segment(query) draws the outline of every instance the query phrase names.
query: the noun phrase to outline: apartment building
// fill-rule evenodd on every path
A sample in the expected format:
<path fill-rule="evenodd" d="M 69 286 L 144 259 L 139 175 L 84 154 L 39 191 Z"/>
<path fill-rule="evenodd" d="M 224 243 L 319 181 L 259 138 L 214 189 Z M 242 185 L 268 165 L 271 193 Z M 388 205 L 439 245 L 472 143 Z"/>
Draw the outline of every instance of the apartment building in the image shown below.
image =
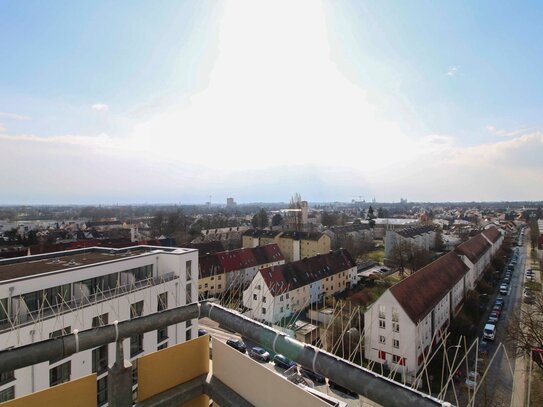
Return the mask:
<path fill-rule="evenodd" d="M 284 256 L 286 261 L 297 261 L 304 258 L 315 256 L 318 254 L 328 253 L 331 249 L 331 240 L 330 236 L 324 233 L 316 232 L 308 232 L 286 231 L 283 232 L 275 231 L 255 230 L 251 229 L 244 233 L 242 240 L 243 247 L 253 247 L 260 246 L 271 243 L 276 243 L 279 247 Z"/>
<path fill-rule="evenodd" d="M 269 244 L 269 245 L 226 251 L 200 256 L 198 288 L 200 295 L 205 298 L 222 294 L 228 290 L 234 288 L 241 290 L 250 283 L 259 270 L 268 267 L 284 264 L 285 260 L 277 244 Z"/>
<path fill-rule="evenodd" d="M 374 303 L 369 308 L 365 314 L 365 358 L 386 365 L 392 369 L 396 369 L 412 379 L 423 365 L 435 345 L 440 342 L 442 334 L 461 309 L 467 292 L 475 287 L 492 258 L 503 242 L 503 237 L 497 228 L 491 227 L 458 246 L 455 250 L 443 256 L 391 287 Z"/>
<path fill-rule="evenodd" d="M 396 246 L 402 242 L 408 242 L 413 245 L 422 249 L 429 250 L 435 248 L 436 233 L 434 227 L 434 226 L 429 225 L 412 227 L 401 229 L 390 229 L 386 231 L 384 242 L 385 244 L 385 257 L 389 259 L 392 255 Z"/>
<path fill-rule="evenodd" d="M 273 323 L 300 311 L 311 304 L 322 300 L 324 295 L 331 295 L 344 290 L 356 282 L 356 264 L 348 252 L 344 248 L 334 251 L 278 266 L 273 266 L 259 271 L 243 294 L 243 305 L 249 309 L 248 315 L 252 318 L 262 321 Z"/>
<path fill-rule="evenodd" d="M 134 318 L 182 305 L 197 300 L 196 286 L 198 265 L 198 255 L 195 249 L 168 248 L 149 246 L 136 246 L 122 249 L 97 247 L 10 259 L 0 260 L 0 349 L 20 346 L 79 331 Z M 107 400 L 107 370 L 109 361 L 115 358 L 115 344 L 109 344 L 68 357 L 37 364 L 13 371 L 2 373 L 0 383 L 0 401 L 36 392 L 61 383 L 96 373 L 97 405 L 104 405 Z M 165 348 L 197 336 L 197 318 L 154 331 L 134 336 L 124 341 L 125 359 L 134 361 L 139 355 Z M 138 388 L 134 382 L 134 392 Z"/>

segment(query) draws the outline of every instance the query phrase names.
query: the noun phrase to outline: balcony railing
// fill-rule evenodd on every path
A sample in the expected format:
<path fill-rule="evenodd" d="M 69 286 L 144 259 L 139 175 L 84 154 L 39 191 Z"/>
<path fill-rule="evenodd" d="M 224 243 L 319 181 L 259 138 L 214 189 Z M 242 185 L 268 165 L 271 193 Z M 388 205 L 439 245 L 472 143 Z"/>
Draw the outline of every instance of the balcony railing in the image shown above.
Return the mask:
<path fill-rule="evenodd" d="M 109 369 L 108 380 L 108 395 L 110 406 L 132 406 L 132 387 L 126 388 L 122 383 L 132 383 L 124 376 L 132 374 L 130 370 L 123 368 L 122 351 L 122 341 L 127 338 L 197 318 L 207 317 L 224 327 L 245 337 L 276 353 L 281 353 L 298 363 L 303 367 L 325 376 L 337 383 L 382 405 L 431 407 L 448 404 L 429 395 L 394 381 L 318 348 L 298 341 L 280 332 L 223 307 L 209 302 L 201 302 L 178 307 L 132 319 L 26 345 L 0 351 L 0 371 L 9 371 L 19 369 L 56 358 L 65 358 L 79 352 L 99 347 L 112 342 L 117 342 L 117 362 Z M 225 401 L 225 406 L 232 404 Z"/>
<path fill-rule="evenodd" d="M 22 327 L 28 324 L 33 324 L 48 318 L 70 312 L 94 304 L 109 300 L 153 286 L 171 281 L 180 278 L 175 273 L 171 272 L 160 276 L 156 276 L 129 284 L 121 285 L 109 290 L 99 291 L 88 296 L 77 298 L 71 297 L 68 301 L 64 300 L 60 303 L 43 305 L 40 309 L 34 311 L 22 312 L 14 316 L 10 319 L 4 319 L 0 320 L 0 333 L 13 329 Z"/>

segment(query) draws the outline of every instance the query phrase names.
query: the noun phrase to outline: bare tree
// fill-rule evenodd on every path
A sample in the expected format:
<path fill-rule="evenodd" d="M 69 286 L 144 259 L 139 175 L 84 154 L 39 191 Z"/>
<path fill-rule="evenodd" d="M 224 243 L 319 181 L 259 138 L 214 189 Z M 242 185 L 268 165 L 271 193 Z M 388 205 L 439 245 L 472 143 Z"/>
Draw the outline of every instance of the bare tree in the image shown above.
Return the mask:
<path fill-rule="evenodd" d="M 289 209 L 294 209 L 298 210 L 295 214 L 294 227 L 296 231 L 300 231 L 302 227 L 302 206 L 301 201 L 302 203 L 301 195 L 297 192 L 291 197 L 289 205 Z"/>
<path fill-rule="evenodd" d="M 534 349 L 543 349 L 543 297 L 540 291 L 528 297 L 531 304 L 526 304 L 521 307 L 520 315 L 511 315 L 509 325 L 507 329 L 506 337 L 510 343 L 514 344 L 514 350 L 516 355 L 531 355 L 535 363 L 543 370 L 543 360 L 538 352 L 534 354 Z"/>
<path fill-rule="evenodd" d="M 401 238 L 394 246 L 391 256 L 391 259 L 399 269 L 400 276 L 404 276 L 406 268 L 410 270 L 410 274 L 412 274 L 432 261 L 431 253 L 427 250 L 418 246 L 412 242 Z"/>

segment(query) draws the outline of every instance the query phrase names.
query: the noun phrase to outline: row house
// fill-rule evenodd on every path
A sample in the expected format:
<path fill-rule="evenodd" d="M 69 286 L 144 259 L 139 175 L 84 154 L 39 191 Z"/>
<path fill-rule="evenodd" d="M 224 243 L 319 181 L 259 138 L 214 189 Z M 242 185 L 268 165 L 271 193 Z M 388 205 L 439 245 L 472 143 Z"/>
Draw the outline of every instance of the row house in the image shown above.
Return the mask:
<path fill-rule="evenodd" d="M 438 342 L 451 321 L 460 311 L 468 291 L 474 288 L 478 280 L 503 241 L 503 237 L 497 228 L 490 227 L 457 247 L 454 251 L 448 253 L 391 287 L 374 303 L 369 308 L 365 314 L 365 357 L 372 361 L 386 365 L 390 368 L 399 370 L 408 379 L 414 377 Z"/>
<path fill-rule="evenodd" d="M 256 247 L 271 243 L 276 243 L 279 247 L 284 256 L 286 261 L 297 261 L 304 258 L 316 256 L 318 254 L 328 253 L 331 249 L 331 240 L 330 236 L 324 233 L 317 232 L 279 231 L 257 230 L 251 229 L 243 233 L 242 242 L 243 247 Z"/>
<path fill-rule="evenodd" d="M 325 295 L 331 295 L 342 291 L 356 283 L 356 264 L 346 249 L 340 249 L 323 255 L 319 255 L 278 266 L 274 266 L 260 270 L 249 286 L 243 293 L 243 305 L 249 309 L 249 317 L 259 320 L 273 323 L 299 312 L 312 304 L 321 301 Z"/>
<path fill-rule="evenodd" d="M 263 268 L 279 265 L 285 262 L 284 257 L 276 244 L 270 244 L 270 245 L 219 252 L 200 256 L 199 267 L 199 292 L 204 298 L 222 294 L 230 289 L 242 289 L 251 282 L 258 271 Z"/>
<path fill-rule="evenodd" d="M 396 245 L 403 241 L 409 242 L 422 249 L 430 250 L 435 248 L 436 233 L 434 227 L 430 225 L 421 226 L 395 230 L 391 229 L 386 231 L 385 240 L 385 257 L 390 258 Z"/>

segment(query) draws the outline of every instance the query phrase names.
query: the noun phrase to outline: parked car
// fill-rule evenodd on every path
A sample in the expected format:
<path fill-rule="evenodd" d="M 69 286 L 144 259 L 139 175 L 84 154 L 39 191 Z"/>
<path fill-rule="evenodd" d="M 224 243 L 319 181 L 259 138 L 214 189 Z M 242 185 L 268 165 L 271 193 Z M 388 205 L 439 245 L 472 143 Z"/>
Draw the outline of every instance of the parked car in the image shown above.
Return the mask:
<path fill-rule="evenodd" d="M 241 339 L 233 338 L 229 338 L 226 342 L 226 344 L 237 350 L 242 353 L 246 353 L 246 350 L 247 348 L 243 341 L 239 340 Z"/>
<path fill-rule="evenodd" d="M 507 295 L 508 293 L 508 288 L 507 284 L 501 284 L 499 292 L 502 295 Z"/>
<path fill-rule="evenodd" d="M 260 347 L 254 347 L 250 349 L 249 354 L 253 359 L 266 363 L 270 361 L 270 355 L 267 351 Z"/>
<path fill-rule="evenodd" d="M 505 284 L 509 284 L 510 283 L 510 279 L 509 277 L 505 277 L 503 281 Z"/>
<path fill-rule="evenodd" d="M 502 307 L 498 305 L 494 305 L 494 308 L 493 306 L 492 312 L 495 312 L 498 316 L 499 317 L 501 315 Z"/>
<path fill-rule="evenodd" d="M 480 376 L 478 372 L 472 371 L 470 371 L 467 376 L 465 383 L 467 387 L 471 389 L 475 389 Z"/>
<path fill-rule="evenodd" d="M 489 316 L 488 321 L 489 323 L 493 323 L 494 324 L 498 322 L 499 316 L 497 312 L 493 311 Z"/>
<path fill-rule="evenodd" d="M 357 398 L 360 396 L 355 392 L 348 389 L 330 380 L 328 382 L 330 388 L 341 392 L 346 394 L 352 397 Z"/>
<path fill-rule="evenodd" d="M 198 337 L 200 337 L 208 334 L 208 331 L 202 328 L 199 328 L 198 331 Z"/>
<path fill-rule="evenodd" d="M 495 339 L 496 327 L 494 324 L 488 323 L 487 323 L 484 328 L 484 330 L 483 334 L 484 338 L 489 340 L 493 340 Z"/>
<path fill-rule="evenodd" d="M 302 367 L 300 370 L 301 374 L 305 376 L 314 382 L 320 384 L 325 384 L 326 381 L 324 376 L 323 376 L 308 369 Z"/>
<path fill-rule="evenodd" d="M 284 369 L 288 369 L 294 366 L 296 366 L 296 363 L 292 361 L 285 356 L 281 354 L 276 354 L 273 359 L 274 364 Z"/>
<path fill-rule="evenodd" d="M 479 353 L 481 356 L 488 355 L 489 349 L 489 343 L 484 337 L 480 340 L 479 345 Z"/>
<path fill-rule="evenodd" d="M 499 296 L 498 296 L 495 302 L 496 305 L 500 305 L 503 308 L 505 301 L 503 297 Z"/>

